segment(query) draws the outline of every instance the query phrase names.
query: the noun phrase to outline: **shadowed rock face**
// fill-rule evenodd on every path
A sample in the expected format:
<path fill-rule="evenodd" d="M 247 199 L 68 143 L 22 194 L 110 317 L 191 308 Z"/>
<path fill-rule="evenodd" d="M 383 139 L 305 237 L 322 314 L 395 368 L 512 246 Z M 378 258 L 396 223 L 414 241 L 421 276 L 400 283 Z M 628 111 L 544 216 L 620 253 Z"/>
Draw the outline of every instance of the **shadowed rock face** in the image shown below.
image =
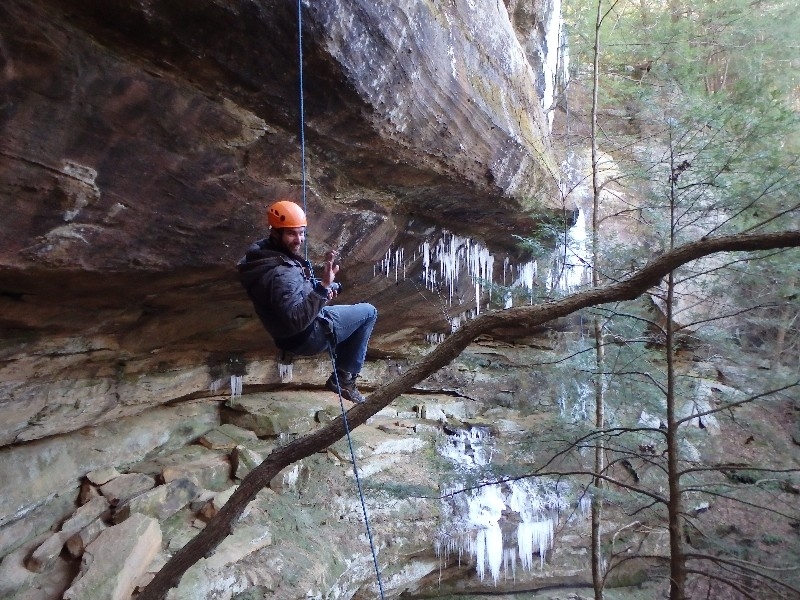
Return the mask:
<path fill-rule="evenodd" d="M 236 279 L 234 265 L 250 241 L 264 235 L 264 207 L 277 197 L 303 198 L 299 132 L 297 12 L 294 2 L 199 1 L 190 3 L 6 0 L 0 7 L 0 291 L 0 407 L 4 411 L 0 445 L 39 438 L 111 419 L 207 389 L 214 366 L 233 355 L 265 359 L 273 351 Z M 438 226 L 485 239 L 490 248 L 512 247 L 510 232 L 527 232 L 542 214 L 559 208 L 553 164 L 537 94 L 543 76 L 530 66 L 541 62 L 541 27 L 530 27 L 538 7 L 529 2 L 512 2 L 512 16 L 499 4 L 333 1 L 308 3 L 303 9 L 304 93 L 310 258 L 333 246 L 343 255 L 344 302 L 366 299 L 376 304 L 381 314 L 374 344 L 376 351 L 395 352 L 443 325 L 440 306 L 423 300 L 413 284 L 375 276 L 374 266 L 390 247 L 412 250 Z M 515 18 L 525 33 L 514 33 Z"/>

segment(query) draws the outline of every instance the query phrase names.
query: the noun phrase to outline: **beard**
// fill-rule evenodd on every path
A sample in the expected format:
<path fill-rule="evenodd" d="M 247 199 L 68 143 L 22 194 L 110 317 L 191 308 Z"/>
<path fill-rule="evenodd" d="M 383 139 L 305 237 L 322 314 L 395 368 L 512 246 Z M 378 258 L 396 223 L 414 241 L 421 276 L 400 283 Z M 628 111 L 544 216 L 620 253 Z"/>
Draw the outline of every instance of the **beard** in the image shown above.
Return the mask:
<path fill-rule="evenodd" d="M 288 243 L 284 242 L 283 235 L 271 235 L 270 237 L 271 245 L 274 249 L 289 255 L 295 258 L 300 258 L 300 251 L 303 243 L 298 241 Z"/>

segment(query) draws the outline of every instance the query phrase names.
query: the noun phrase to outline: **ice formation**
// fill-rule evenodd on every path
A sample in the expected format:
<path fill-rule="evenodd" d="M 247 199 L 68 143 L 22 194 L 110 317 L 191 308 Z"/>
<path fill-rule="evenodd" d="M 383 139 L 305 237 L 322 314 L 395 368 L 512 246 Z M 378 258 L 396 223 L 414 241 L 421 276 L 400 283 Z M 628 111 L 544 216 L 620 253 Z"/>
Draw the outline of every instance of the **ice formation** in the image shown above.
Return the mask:
<path fill-rule="evenodd" d="M 427 333 L 425 336 L 425 341 L 430 344 L 437 345 L 443 342 L 446 338 L 446 334 L 442 333 Z"/>
<path fill-rule="evenodd" d="M 534 568 L 534 558 L 538 553 L 540 569 L 544 564 L 546 553 L 553 545 L 555 528 L 561 511 L 567 509 L 566 486 L 541 479 L 525 479 L 499 483 L 488 483 L 465 490 L 463 484 L 456 483 L 444 494 L 442 507 L 443 521 L 436 544 L 437 554 L 445 560 L 454 555 L 460 558 L 466 554 L 474 558 L 478 575 L 483 580 L 488 573 L 496 583 L 502 573 L 515 578 L 517 561 L 526 571 Z M 491 462 L 493 445 L 488 429 L 479 427 L 450 432 L 445 442 L 439 446 L 440 453 L 465 472 L 476 471 Z"/>
<path fill-rule="evenodd" d="M 283 483 L 285 487 L 290 488 L 295 488 L 298 481 L 301 472 L 300 465 L 296 464 L 292 468 L 287 471 L 283 473 L 282 478 Z"/>
<path fill-rule="evenodd" d="M 286 383 L 292 381 L 293 377 L 293 364 L 290 363 L 286 364 L 278 362 L 278 366 L 279 376 L 281 383 Z"/>
<path fill-rule="evenodd" d="M 567 293 L 588 282 L 589 264 L 584 213 L 580 212 L 574 225 L 566 233 L 565 238 L 544 267 L 535 261 L 513 265 L 507 256 L 503 262 L 502 276 L 497 282 L 494 270 L 495 257 L 485 246 L 469 238 L 452 234 L 445 230 L 436 242 L 424 241 L 408 262 L 402 249 L 389 249 L 382 260 L 375 265 L 374 273 L 399 281 L 406 279 L 407 270 L 419 260 L 421 269 L 418 279 L 428 290 L 438 293 L 449 306 L 466 304 L 474 294 L 474 307 L 468 311 L 462 311 L 457 317 L 448 317 L 452 331 L 459 329 L 464 319 L 476 317 L 491 301 L 491 286 L 496 285 L 523 290 L 532 305 L 537 286 L 548 292 Z M 509 289 L 495 299 L 498 306 L 509 309 L 513 304 L 513 293 Z M 471 294 L 459 287 L 467 278 Z"/>
<path fill-rule="evenodd" d="M 231 375 L 230 380 L 231 397 L 233 398 L 241 396 L 242 392 L 243 376 L 239 375 Z"/>
<path fill-rule="evenodd" d="M 551 270 L 551 282 L 548 289 L 566 293 L 570 292 L 589 281 L 590 266 L 590 256 L 587 247 L 587 235 L 584 211 L 579 211 L 575 224 L 567 232 L 566 239 L 559 246 L 555 254 L 556 259 Z"/>
<path fill-rule="evenodd" d="M 548 120 L 549 129 L 552 130 L 555 112 L 553 108 L 556 102 L 557 85 L 561 82 L 564 86 L 569 76 L 569 57 L 566 45 L 563 20 L 561 16 L 561 0 L 554 0 L 550 6 L 549 18 L 545 22 L 545 50 L 543 63 L 544 79 L 545 85 L 541 100 L 542 107 L 546 112 Z"/>
<path fill-rule="evenodd" d="M 569 420 L 574 423 L 588 422 L 594 410 L 594 388 L 589 383 L 583 382 L 576 382 L 573 386 L 567 387 L 562 384 L 557 401 L 561 417 Z"/>

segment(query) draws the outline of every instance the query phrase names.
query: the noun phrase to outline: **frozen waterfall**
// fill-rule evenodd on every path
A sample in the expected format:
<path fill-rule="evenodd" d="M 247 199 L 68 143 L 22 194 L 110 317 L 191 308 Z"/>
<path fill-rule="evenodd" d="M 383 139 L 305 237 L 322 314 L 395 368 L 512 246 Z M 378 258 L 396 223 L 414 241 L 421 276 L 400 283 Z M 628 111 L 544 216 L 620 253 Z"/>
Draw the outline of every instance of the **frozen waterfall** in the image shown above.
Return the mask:
<path fill-rule="evenodd" d="M 466 489 L 462 483 L 453 483 L 443 496 L 442 503 L 443 518 L 436 544 L 436 550 L 441 559 L 447 561 L 450 556 L 473 556 L 479 577 L 483 580 L 488 573 L 496 583 L 502 574 L 515 578 L 517 562 L 526 570 L 533 570 L 537 553 L 540 569 L 544 566 L 546 553 L 553 547 L 555 531 L 560 512 L 568 509 L 568 485 L 541 479 L 523 479 L 494 483 L 485 483 Z M 477 472 L 490 463 L 493 453 L 493 443 L 488 430 L 479 426 L 451 432 L 439 446 L 440 453 L 464 473 Z"/>

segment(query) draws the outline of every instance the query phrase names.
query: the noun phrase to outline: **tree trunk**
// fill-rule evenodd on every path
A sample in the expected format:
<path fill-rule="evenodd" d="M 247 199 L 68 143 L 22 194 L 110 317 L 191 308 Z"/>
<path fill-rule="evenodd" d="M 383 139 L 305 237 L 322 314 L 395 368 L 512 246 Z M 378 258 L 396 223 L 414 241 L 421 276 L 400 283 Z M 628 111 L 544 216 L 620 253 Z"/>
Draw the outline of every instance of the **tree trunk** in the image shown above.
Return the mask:
<path fill-rule="evenodd" d="M 591 147 L 593 202 L 592 213 L 592 288 L 600 287 L 599 269 L 600 221 L 600 206 L 601 186 L 598 169 L 598 154 L 597 123 L 600 51 L 600 34 L 603 18 L 601 9 L 603 0 L 597 0 L 593 57 L 593 79 L 591 117 Z M 602 435 L 597 435 L 594 451 L 594 488 L 591 500 L 591 558 L 592 578 L 595 600 L 604 600 L 604 573 L 602 555 L 602 528 L 603 480 L 605 443 Z M 595 401 L 595 428 L 599 433 L 604 427 L 604 347 L 602 341 L 602 326 L 599 316 L 595 315 L 593 322 L 596 364 L 594 381 Z"/>
<path fill-rule="evenodd" d="M 666 434 L 667 450 L 667 470 L 669 493 L 669 499 L 667 505 L 670 548 L 670 600 L 684 600 L 685 596 L 686 570 L 683 546 L 682 507 L 682 496 L 679 469 L 679 424 L 676 415 L 674 348 L 673 302 L 674 298 L 674 276 L 671 272 L 668 277 L 666 305 L 666 347 L 667 381 L 666 403 L 667 411 L 667 430 Z"/>

